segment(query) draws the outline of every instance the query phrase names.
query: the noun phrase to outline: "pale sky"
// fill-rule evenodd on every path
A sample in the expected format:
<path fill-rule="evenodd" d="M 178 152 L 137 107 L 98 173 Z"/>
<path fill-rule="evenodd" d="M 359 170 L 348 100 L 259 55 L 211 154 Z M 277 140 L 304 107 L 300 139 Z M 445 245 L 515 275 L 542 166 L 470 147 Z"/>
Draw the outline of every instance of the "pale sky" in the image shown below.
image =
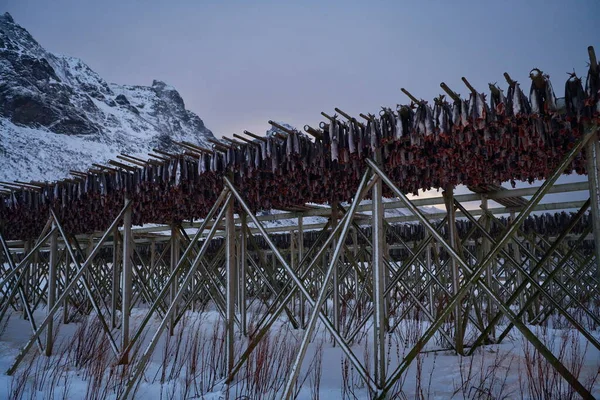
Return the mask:
<path fill-rule="evenodd" d="M 44 0 L 0 0 L 0 12 L 7 11 L 49 51 L 79 57 L 108 81 L 124 84 L 150 85 L 153 79 L 163 80 L 179 90 L 188 108 L 199 115 L 216 136 L 229 135 L 246 129 L 263 134 L 269 119 L 284 121 L 300 128 L 305 124 L 316 126 L 321 119 L 320 111 L 331 113 L 336 106 L 354 115 L 377 111 L 380 106 L 392 106 L 409 101 L 399 90 L 403 86 L 418 97 L 430 100 L 442 92 L 438 84 L 443 81 L 458 93 L 468 93 L 460 79 L 464 75 L 479 90 L 487 92 L 487 83 L 497 81 L 506 88 L 502 73 L 507 70 L 528 92 L 530 68 L 538 67 L 551 76 L 557 96 L 563 97 L 566 72 L 586 73 L 587 45 L 594 45 L 600 53 L 600 1 L 411 1 L 339 1 L 221 1 Z"/>

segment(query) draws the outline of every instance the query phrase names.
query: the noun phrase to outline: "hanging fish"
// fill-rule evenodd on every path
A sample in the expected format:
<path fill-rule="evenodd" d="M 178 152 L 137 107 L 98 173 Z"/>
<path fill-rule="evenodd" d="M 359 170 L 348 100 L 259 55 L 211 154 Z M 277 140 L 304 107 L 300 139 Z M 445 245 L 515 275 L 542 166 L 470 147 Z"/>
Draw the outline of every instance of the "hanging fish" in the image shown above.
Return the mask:
<path fill-rule="evenodd" d="M 470 96 L 469 105 L 468 116 L 470 117 L 473 124 L 476 129 L 484 129 L 487 118 L 487 105 L 483 94 L 476 92 L 472 92 Z"/>
<path fill-rule="evenodd" d="M 271 157 L 271 166 L 272 172 L 274 175 L 277 171 L 278 167 L 278 155 L 277 148 L 273 148 L 272 150 Z"/>
<path fill-rule="evenodd" d="M 424 100 L 418 104 L 416 112 L 415 111 L 414 129 L 416 133 L 427 137 L 433 134 L 434 132 L 433 112 L 430 106 Z"/>
<path fill-rule="evenodd" d="M 174 163 L 172 158 L 168 163 L 168 176 L 166 177 L 168 181 L 172 180 L 174 177 L 174 170 L 175 168 Z"/>
<path fill-rule="evenodd" d="M 211 172 L 213 172 L 217 171 L 217 154 L 213 148 L 213 152 L 210 156 L 210 168 Z"/>
<path fill-rule="evenodd" d="M 371 151 L 375 152 L 380 142 L 379 138 L 380 130 L 379 125 L 378 127 L 378 122 L 374 115 L 369 114 L 370 120 L 369 125 L 370 123 L 370 129 L 369 131 L 370 135 L 370 139 Z"/>
<path fill-rule="evenodd" d="M 300 133 L 296 132 L 294 132 L 293 135 L 293 150 L 294 154 L 300 154 L 300 146 L 299 139 Z"/>
<path fill-rule="evenodd" d="M 176 159 L 175 162 L 176 162 L 175 171 L 175 177 L 174 175 L 175 185 L 178 186 L 179 186 L 181 178 L 181 165 L 180 160 Z"/>
<path fill-rule="evenodd" d="M 394 115 L 390 109 L 382 106 L 382 110 L 379 112 L 380 116 L 381 138 L 384 140 L 395 137 L 395 132 L 396 124 L 394 119 Z"/>
<path fill-rule="evenodd" d="M 462 101 L 463 100 L 459 99 L 453 102 L 452 109 L 452 121 L 454 126 L 462 126 L 461 121 L 462 105 Z"/>
<path fill-rule="evenodd" d="M 100 181 L 100 194 L 104 196 L 105 194 L 106 196 L 106 183 L 105 174 L 101 174 Z"/>
<path fill-rule="evenodd" d="M 117 190 L 121 190 L 123 186 L 122 185 L 122 180 L 121 171 L 117 171 L 116 174 L 116 182 Z M 159 169 L 159 173 L 162 169 L 162 164 Z M 93 184 L 93 180 L 91 183 Z"/>
<path fill-rule="evenodd" d="M 397 108 L 397 116 L 395 119 L 396 126 L 395 131 L 395 137 L 393 137 L 397 140 L 400 140 L 404 134 L 404 130 L 402 118 L 400 114 L 400 108 Z"/>
<path fill-rule="evenodd" d="M 226 155 L 226 164 L 227 166 L 231 166 L 235 163 L 236 159 L 235 149 L 232 147 L 231 147 L 227 150 Z"/>
<path fill-rule="evenodd" d="M 268 136 L 266 140 L 267 140 L 266 150 L 267 158 L 271 158 L 273 155 L 273 138 L 272 136 Z"/>
<path fill-rule="evenodd" d="M 254 166 L 256 169 L 260 168 L 261 162 L 261 158 L 262 146 L 257 150 L 256 148 L 254 151 Z"/>
<path fill-rule="evenodd" d="M 140 169 L 136 169 L 133 174 L 133 179 L 132 183 L 135 188 L 136 193 L 140 193 L 141 192 L 141 188 L 140 181 L 141 183 Z M 106 186 L 106 181 L 105 184 Z"/>
<path fill-rule="evenodd" d="M 452 111 L 448 103 L 444 99 L 445 96 L 441 95 L 435 99 L 435 103 L 433 112 L 434 116 L 434 121 L 437 129 L 436 130 L 439 134 L 441 136 L 445 138 L 450 137 L 452 126 Z"/>
<path fill-rule="evenodd" d="M 348 132 L 348 145 L 349 153 L 353 155 L 356 151 L 356 146 L 354 134 L 354 123 L 353 121 L 349 121 Z"/>
<path fill-rule="evenodd" d="M 356 128 L 357 128 L 358 143 L 357 150 L 359 157 L 362 156 L 362 152 L 364 147 L 364 129 L 362 125 L 363 124 L 357 124 Z"/>
<path fill-rule="evenodd" d="M 329 134 L 331 141 L 331 161 L 337 161 L 339 157 L 339 123 L 335 118 L 330 121 L 329 128 Z"/>
<path fill-rule="evenodd" d="M 529 94 L 530 98 L 531 112 L 535 114 L 545 114 L 553 112 L 556 110 L 556 99 L 548 76 L 543 74 L 543 72 L 537 68 L 533 68 L 530 73 L 530 76 L 532 83 Z"/>
<path fill-rule="evenodd" d="M 468 116 L 469 116 L 469 101 L 465 100 L 464 100 L 460 102 L 461 108 L 460 114 L 461 116 L 461 125 L 462 127 L 466 127 L 470 124 Z"/>
<path fill-rule="evenodd" d="M 558 107 L 557 106 L 556 97 L 550 80 L 548 75 L 545 75 L 546 84 L 545 91 L 545 112 L 549 113 L 553 113 L 557 111 Z"/>
<path fill-rule="evenodd" d="M 489 84 L 490 92 L 490 111 L 493 117 L 493 119 L 499 121 L 504 117 L 506 109 L 506 99 L 502 90 L 495 84 Z"/>
<path fill-rule="evenodd" d="M 191 165 L 191 163 L 187 161 L 183 160 L 182 176 L 182 180 L 186 182 L 189 182 L 189 173 Z"/>
<path fill-rule="evenodd" d="M 206 153 L 202 153 L 199 159 L 198 164 L 198 174 L 200 175 L 206 172 Z"/>
<path fill-rule="evenodd" d="M 291 133 L 287 135 L 286 140 L 286 154 L 287 156 L 291 156 L 293 152 L 293 134 Z"/>
<path fill-rule="evenodd" d="M 267 145 L 266 141 L 260 141 L 261 154 L 262 160 L 264 160 L 268 158 L 267 151 Z"/>
<path fill-rule="evenodd" d="M 528 115 L 531 113 L 531 107 L 527 98 L 522 91 L 518 82 L 514 81 L 509 87 L 507 95 L 507 111 L 510 111 L 511 115 L 515 116 Z"/>
<path fill-rule="evenodd" d="M 217 163 L 216 161 L 217 172 L 223 172 L 225 169 L 226 164 L 225 163 L 226 159 L 225 158 L 225 154 L 218 152 L 216 153 L 216 157 Z"/>
<path fill-rule="evenodd" d="M 396 130 L 396 135 L 398 139 L 409 136 L 411 132 L 414 121 L 414 113 L 411 107 L 406 105 L 402 105 L 397 107 L 398 117 L 398 126 Z"/>
<path fill-rule="evenodd" d="M 600 65 L 590 65 L 590 68 L 588 69 L 588 73 L 585 86 L 585 92 L 588 98 L 585 104 L 590 107 L 591 113 L 600 113 Z"/>
<path fill-rule="evenodd" d="M 347 125 L 338 120 L 339 127 L 338 138 L 339 158 L 339 162 L 343 163 L 347 163 L 349 161 L 348 140 L 348 129 Z"/>
<path fill-rule="evenodd" d="M 397 122 L 398 118 L 397 117 L 392 111 L 390 108 L 386 108 L 386 117 L 388 125 L 388 133 L 387 138 L 395 138 L 397 135 L 396 128 L 397 130 Z"/>
<path fill-rule="evenodd" d="M 586 98 L 586 94 L 583 89 L 581 79 L 577 77 L 574 72 L 570 74 L 570 76 L 565 85 L 565 101 L 566 111 L 568 116 L 573 117 L 579 120 L 582 114 Z"/>
<path fill-rule="evenodd" d="M 252 160 L 252 147 L 248 146 L 245 146 L 243 149 L 243 158 L 245 163 L 249 165 L 251 164 Z"/>

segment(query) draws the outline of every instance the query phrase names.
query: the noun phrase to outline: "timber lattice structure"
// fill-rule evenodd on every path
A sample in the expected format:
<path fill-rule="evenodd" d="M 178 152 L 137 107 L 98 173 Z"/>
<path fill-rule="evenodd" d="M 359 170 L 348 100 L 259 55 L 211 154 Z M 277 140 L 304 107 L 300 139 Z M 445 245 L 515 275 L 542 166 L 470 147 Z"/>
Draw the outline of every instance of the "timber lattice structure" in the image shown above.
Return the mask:
<path fill-rule="evenodd" d="M 60 313 L 65 324 L 78 313 L 96 313 L 119 364 L 133 363 L 126 398 L 137 385 L 162 333 L 172 332 L 185 311 L 212 303 L 226 320 L 227 382 L 231 382 L 278 317 L 284 316 L 293 327 L 305 331 L 284 395 L 290 397 L 311 336 L 320 320 L 369 388 L 382 399 L 434 336 L 441 338 L 442 348 L 470 355 L 479 345 L 501 342 L 515 327 L 584 399 L 593 395 L 529 328 L 558 314 L 600 351 L 600 343 L 592 332 L 600 326 L 600 145 L 597 134 L 600 121 L 600 70 L 593 49 L 589 48 L 590 66 L 585 85 L 573 74 L 565 84 L 565 97 L 556 99 L 550 80 L 538 69 L 532 70 L 529 96 L 505 73 L 509 87 L 506 95 L 495 85 L 490 85 L 489 101 L 463 78 L 470 92 L 466 100 L 442 83 L 450 102 L 440 95 L 431 105 L 405 91 L 412 103 L 355 118 L 338 109 L 316 128 L 305 126 L 306 135 L 273 122 L 274 134 L 262 138 L 250 132 L 215 142 L 212 149 L 181 142 L 182 155 L 155 151 L 148 160 L 126 155 L 84 171 L 71 171 L 73 178 L 57 182 L 0 182 L 0 321 L 11 312 L 21 312 L 31 322 L 32 336 L 7 373 L 12 374 L 35 344 L 47 355 L 53 354 L 53 330 Z M 396 367 L 388 368 L 385 337 L 405 318 L 428 320 L 428 328 Z M 351 350 L 354 339 L 362 329 L 371 330 L 374 346 L 372 368 L 366 368 Z M 147 348 L 133 360 L 130 353 L 155 316 L 161 321 Z M 543 202 L 547 193 L 589 193 L 588 201 Z M 250 329 L 246 319 L 248 304 L 264 301 L 265 313 Z M 132 307 L 143 304 L 149 309 L 140 325 L 132 329 L 129 318 Z M 502 182 L 545 180 L 542 186 L 511 190 L 501 187 Z M 587 174 L 587 182 L 554 185 L 560 176 L 572 173 Z M 430 188 L 443 189 L 441 198 L 410 198 L 407 194 Z M 240 355 L 234 351 L 234 345 L 241 336 L 249 341 Z M 454 194 L 455 185 L 468 185 L 471 194 Z M 45 304 L 47 316 L 39 322 L 33 313 Z M 257 210 L 282 209 L 282 214 L 257 215 Z M 437 211 L 423 211 L 423 206 L 442 205 Z M 464 206 L 469 202 L 479 202 L 479 209 Z M 405 210 L 403 215 L 385 213 L 397 209 Z M 293 220 L 292 224 L 273 224 L 279 220 Z M 477 334 L 466 336 L 466 326 Z"/>

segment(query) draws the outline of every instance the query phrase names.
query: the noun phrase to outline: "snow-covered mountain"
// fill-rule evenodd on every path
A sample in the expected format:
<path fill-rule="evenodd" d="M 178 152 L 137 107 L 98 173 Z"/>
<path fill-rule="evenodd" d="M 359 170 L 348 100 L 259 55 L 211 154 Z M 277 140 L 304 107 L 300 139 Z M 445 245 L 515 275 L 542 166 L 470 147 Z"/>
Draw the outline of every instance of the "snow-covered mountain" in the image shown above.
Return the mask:
<path fill-rule="evenodd" d="M 0 16 L 0 181 L 14 180 L 35 181 L 54 180 L 67 177 L 70 169 L 84 171 L 94 163 L 102 163 L 122 152 L 146 159 L 151 149 L 178 150 L 172 141 L 187 141 L 208 147 L 206 139 L 215 137 L 197 115 L 186 109 L 183 100 L 175 88 L 155 79 L 150 87 L 107 83 L 80 59 L 48 52 L 23 28 L 14 22 L 9 13 Z"/>

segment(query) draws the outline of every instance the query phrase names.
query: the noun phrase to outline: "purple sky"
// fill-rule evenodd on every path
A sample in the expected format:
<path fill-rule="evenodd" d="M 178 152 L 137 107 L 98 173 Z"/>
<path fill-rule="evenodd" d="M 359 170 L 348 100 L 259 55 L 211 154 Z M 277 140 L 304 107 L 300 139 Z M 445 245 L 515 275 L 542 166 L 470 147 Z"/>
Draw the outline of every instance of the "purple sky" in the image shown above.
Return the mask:
<path fill-rule="evenodd" d="M 406 2 L 402 1 L 340 2 L 305 1 L 299 2 L 262 1 L 216 2 L 198 1 L 58 0 L 0 0 L 0 12 L 7 11 L 48 50 L 81 58 L 109 82 L 150 85 L 153 79 L 163 80 L 179 90 L 188 108 L 197 113 L 216 136 L 227 135 L 246 129 L 262 133 L 268 128 L 267 119 L 285 121 L 300 128 L 306 123 L 316 126 L 321 119 L 320 111 L 331 113 L 336 106 L 354 115 L 377 111 L 379 107 L 409 102 L 399 89 L 405 87 L 418 97 L 430 100 L 441 92 L 438 84 L 443 81 L 460 94 L 467 92 L 459 77 L 466 76 L 478 90 L 487 91 L 487 83 L 497 81 L 505 87 L 502 72 L 507 71 L 528 90 L 530 68 L 537 67 L 551 75 L 557 96 L 562 97 L 566 72 L 574 70 L 581 75 L 586 73 L 587 45 L 593 45 L 600 51 L 600 1 L 444 1 Z"/>

